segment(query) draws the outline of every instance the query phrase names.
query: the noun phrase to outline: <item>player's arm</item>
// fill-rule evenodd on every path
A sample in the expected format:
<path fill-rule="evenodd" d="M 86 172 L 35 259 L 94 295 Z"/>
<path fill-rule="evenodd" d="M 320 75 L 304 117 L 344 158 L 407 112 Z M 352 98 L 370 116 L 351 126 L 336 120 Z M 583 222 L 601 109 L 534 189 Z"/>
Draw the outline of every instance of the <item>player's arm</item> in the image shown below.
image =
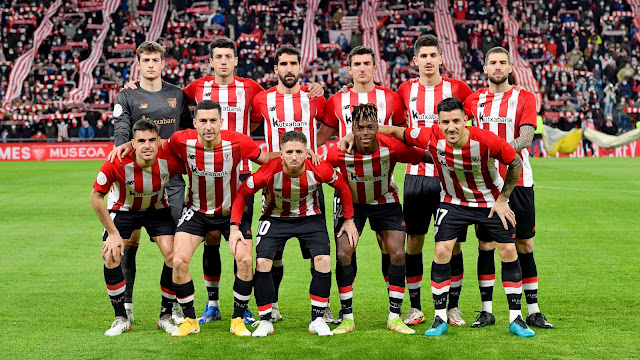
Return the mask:
<path fill-rule="evenodd" d="M 322 97 L 324 94 L 324 89 L 319 83 L 313 82 L 312 83 L 308 83 L 306 86 L 308 91 L 308 97 L 311 98 Z"/>
<path fill-rule="evenodd" d="M 404 141 L 405 137 L 404 136 L 406 128 L 407 127 L 392 126 L 388 126 L 380 125 L 379 128 L 378 133 L 394 137 L 399 140 Z"/>
<path fill-rule="evenodd" d="M 317 143 L 318 147 L 322 146 L 323 145 L 330 139 L 332 135 L 336 134 L 337 136 L 337 129 L 330 127 L 323 123 L 321 123 L 321 125 L 317 133 Z"/>
<path fill-rule="evenodd" d="M 113 113 L 114 119 L 114 141 L 116 146 L 129 142 L 132 137 L 131 129 L 132 125 L 131 110 L 123 90 L 116 95 Z"/>
<path fill-rule="evenodd" d="M 530 147 L 533 139 L 535 130 L 534 126 L 528 124 L 524 124 L 519 127 L 519 137 L 513 140 L 510 144 L 516 151 L 520 151 L 526 148 Z"/>
<path fill-rule="evenodd" d="M 183 98 L 182 105 L 182 109 L 180 117 L 179 128 L 182 129 L 192 129 L 194 128 L 193 121 L 193 117 L 190 110 L 187 96 L 185 95 Z"/>
<path fill-rule="evenodd" d="M 229 245 L 232 253 L 235 257 L 236 253 L 236 247 L 239 241 L 246 245 L 244 237 L 239 228 L 248 199 L 264 186 L 258 186 L 258 181 L 255 180 L 260 178 L 256 177 L 257 173 L 254 173 L 243 182 L 235 196 L 234 202 L 232 205 L 230 225 Z M 263 169 L 262 167 L 258 172 Z"/>
<path fill-rule="evenodd" d="M 261 96 L 257 96 L 252 99 L 250 114 L 250 131 L 252 132 L 260 126 L 264 122 L 264 118 L 260 109 L 260 105 L 259 103 Z"/>
<path fill-rule="evenodd" d="M 522 160 L 516 153 L 514 160 L 509 164 L 505 178 L 504 185 L 499 197 L 491 209 L 488 217 L 491 218 L 495 212 L 497 213 L 501 220 L 505 229 L 508 229 L 507 220 L 514 226 L 516 225 L 515 215 L 508 205 L 507 201 L 517 183 L 522 170 Z"/>
<path fill-rule="evenodd" d="M 332 97 L 326 102 L 324 114 L 324 118 L 320 121 L 321 125 L 317 133 L 317 143 L 318 147 L 322 146 L 330 139 L 333 134 L 338 134 L 337 129 L 339 125 L 339 120 L 336 115 L 335 108 L 335 99 L 336 98 Z"/>
<path fill-rule="evenodd" d="M 103 257 L 107 256 L 112 258 L 115 257 L 123 256 L 125 244 L 118 231 L 112 219 L 111 218 L 104 201 L 105 193 L 100 192 L 93 188 L 90 197 L 91 204 L 95 212 L 102 224 L 108 235 L 102 249 Z"/>

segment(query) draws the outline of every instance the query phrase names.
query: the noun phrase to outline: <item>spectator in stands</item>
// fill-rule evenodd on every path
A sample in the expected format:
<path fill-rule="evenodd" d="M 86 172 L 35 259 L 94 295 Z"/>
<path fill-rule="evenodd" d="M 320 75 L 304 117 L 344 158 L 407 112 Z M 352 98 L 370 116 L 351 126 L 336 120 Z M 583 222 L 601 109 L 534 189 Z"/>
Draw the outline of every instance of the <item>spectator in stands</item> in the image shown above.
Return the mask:
<path fill-rule="evenodd" d="M 29 138 L 35 141 L 41 142 L 46 141 L 47 137 L 46 136 L 42 131 L 39 130 L 34 134 Z"/>
<path fill-rule="evenodd" d="M 605 120 L 605 122 L 603 126 L 600 131 L 606 134 L 611 135 L 616 135 L 618 132 L 618 127 L 616 123 L 614 122 L 612 114 L 607 114 Z"/>
<path fill-rule="evenodd" d="M 616 106 L 617 117 L 618 131 L 621 132 L 625 132 L 627 127 L 628 115 L 625 109 L 629 106 L 626 97 L 622 97 Z"/>
<path fill-rule="evenodd" d="M 4 128 L 0 136 L 0 141 L 2 141 L 2 143 L 7 143 L 8 138 L 10 137 L 9 134 L 9 130 L 6 128 Z"/>
<path fill-rule="evenodd" d="M 65 121 L 64 119 L 63 119 L 58 122 L 57 127 L 58 138 L 57 139 L 58 142 L 68 141 L 69 140 L 68 125 Z"/>
<path fill-rule="evenodd" d="M 617 78 L 619 82 L 622 82 L 624 78 L 625 79 L 633 77 L 636 73 L 634 69 L 632 68 L 631 63 L 627 62 L 622 69 L 619 70 L 617 74 Z"/>
<path fill-rule="evenodd" d="M 98 120 L 97 123 L 95 130 L 95 138 L 102 139 L 104 140 L 106 138 L 107 140 L 110 136 L 108 128 L 104 126 L 104 124 L 102 120 Z"/>
<path fill-rule="evenodd" d="M 82 125 L 78 132 L 78 136 L 81 140 L 82 141 L 89 141 L 95 138 L 95 131 L 92 126 L 91 126 L 87 120 L 83 120 Z"/>
<path fill-rule="evenodd" d="M 52 119 L 49 119 L 44 127 L 44 132 L 47 138 L 55 140 L 57 136 L 57 129 L 55 125 L 54 124 Z"/>
<path fill-rule="evenodd" d="M 604 114 L 606 115 L 611 114 L 613 110 L 613 106 L 616 101 L 616 92 L 614 88 L 614 86 L 610 81 L 604 91 Z"/>
<path fill-rule="evenodd" d="M 79 133 L 80 127 L 79 125 L 78 127 L 78 121 L 75 119 L 73 119 L 70 124 L 68 128 L 68 135 L 70 139 L 77 138 Z"/>

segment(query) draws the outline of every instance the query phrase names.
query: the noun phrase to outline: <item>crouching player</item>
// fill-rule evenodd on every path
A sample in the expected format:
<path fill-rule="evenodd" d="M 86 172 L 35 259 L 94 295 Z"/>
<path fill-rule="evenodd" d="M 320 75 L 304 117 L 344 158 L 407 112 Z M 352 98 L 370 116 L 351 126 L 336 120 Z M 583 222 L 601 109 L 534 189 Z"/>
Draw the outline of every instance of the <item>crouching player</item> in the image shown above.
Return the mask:
<path fill-rule="evenodd" d="M 312 271 L 312 278 L 309 290 L 312 305 L 309 332 L 328 337 L 333 334 L 323 318 L 329 297 L 331 284 L 330 245 L 325 219 L 320 210 L 318 195 L 321 184 L 325 182 L 336 189 L 344 206 L 345 223 L 337 236 L 345 235 L 350 239 L 346 240 L 355 243 L 358 235 L 353 220 L 353 207 L 349 187 L 342 178 L 338 176 L 329 164 L 322 162 L 317 166 L 306 159 L 307 137 L 300 131 L 290 131 L 281 136 L 280 159 L 274 159 L 264 165 L 243 183 L 232 206 L 230 245 L 245 241 L 239 227 L 247 199 L 261 189 L 266 187 L 266 196 L 256 238 L 256 270 L 254 278 L 256 302 L 260 316 L 258 327 L 253 333 L 253 337 L 263 337 L 274 332 L 272 321 L 272 304 L 275 291 L 271 271 L 274 257 L 277 251 L 282 251 L 288 239 L 296 237 L 313 258 L 315 267 Z"/>
<path fill-rule="evenodd" d="M 172 304 L 176 299 L 172 284 L 173 244 L 176 225 L 169 208 L 165 186 L 173 176 L 183 173 L 185 168 L 181 161 L 159 147 L 158 127 L 152 120 L 142 119 L 135 123 L 132 130 L 134 136 L 132 143 L 134 151 L 121 160 L 117 158 L 113 162 L 105 161 L 94 183 L 90 203 L 104 227 L 102 252 L 104 260 L 104 276 L 108 293 L 115 312 L 115 320 L 110 328 L 104 334 L 108 336 L 115 336 L 131 330 L 131 323 L 127 316 L 124 304 L 125 281 L 120 263 L 126 242 L 131 236 L 132 232 L 144 226 L 147 232 L 156 242 L 164 258 L 164 265 L 161 275 L 160 284 L 162 297 L 160 317 L 157 322 L 157 327 L 171 333 L 178 329 L 172 318 Z M 109 192 L 108 205 L 105 205 L 104 196 Z"/>
<path fill-rule="evenodd" d="M 333 166 L 339 168 L 341 174 L 350 187 L 353 201 L 355 226 L 360 234 L 368 218 L 373 231 L 380 234 L 392 261 L 388 269 L 389 279 L 389 312 L 387 325 L 390 330 L 412 335 L 415 331 L 404 324 L 400 316 L 405 292 L 405 225 L 397 187 L 393 180 L 393 173 L 396 161 L 419 164 L 425 157 L 425 151 L 417 148 L 411 148 L 399 140 L 378 133 L 377 108 L 375 104 L 361 104 L 353 108 L 352 117 L 352 131 L 347 138 L 350 143 L 353 138 L 354 146 L 353 154 L 348 154 L 340 150 L 335 146 L 329 149 L 326 160 Z M 354 273 L 351 264 L 352 255 L 356 248 L 358 242 L 351 242 L 343 236 L 336 237 L 337 255 L 336 275 L 343 318 L 342 323 L 332 332 L 337 335 L 355 330 L 352 301 Z M 336 234 L 345 220 L 337 205 L 334 212 Z"/>

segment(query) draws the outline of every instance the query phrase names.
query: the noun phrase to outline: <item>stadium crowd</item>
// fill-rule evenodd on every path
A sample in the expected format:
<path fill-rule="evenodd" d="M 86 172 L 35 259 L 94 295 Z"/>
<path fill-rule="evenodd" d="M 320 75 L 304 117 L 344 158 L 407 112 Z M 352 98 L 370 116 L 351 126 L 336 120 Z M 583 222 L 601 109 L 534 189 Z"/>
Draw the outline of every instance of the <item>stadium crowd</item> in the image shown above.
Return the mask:
<path fill-rule="evenodd" d="M 630 5 L 625 1 L 573 1 L 564 2 L 514 1 L 509 4 L 513 16 L 520 22 L 519 51 L 530 64 L 539 83 L 543 102 L 542 112 L 547 123 L 563 130 L 585 126 L 615 134 L 635 128 L 640 82 L 639 66 L 640 50 Z M 105 139 L 114 135 L 110 116 L 115 95 L 130 78 L 136 45 L 143 42 L 152 19 L 154 3 L 146 0 L 124 0 L 112 15 L 102 54 L 93 72 L 96 83 L 83 104 L 63 104 L 79 83 L 79 64 L 91 54 L 103 23 L 100 1 L 66 1 L 53 19 L 53 31 L 38 48 L 30 74 L 26 78 L 20 95 L 13 104 L 4 107 L 0 142 L 23 140 L 53 141 Z M 266 88 L 276 83 L 271 54 L 282 44 L 301 44 L 307 2 L 270 0 L 256 6 L 247 1 L 182 1 L 169 1 L 169 8 L 159 40 L 167 49 L 164 79 L 181 87 L 209 73 L 208 46 L 211 39 L 224 34 L 237 42 L 242 60 L 237 68 L 238 76 L 252 78 Z M 319 57 L 307 67 L 302 81 L 319 81 L 325 88 L 326 97 L 336 92 L 349 78 L 345 55 L 354 47 L 363 43 L 359 26 L 360 0 L 331 1 L 322 0 L 316 17 Z M 393 91 L 406 80 L 418 76 L 411 60 L 413 56 L 412 42 L 421 34 L 435 32 L 434 5 L 415 1 L 382 0 L 378 12 L 381 57 L 387 62 Z M 450 10 L 458 36 L 460 53 L 468 85 L 474 90 L 486 85 L 486 77 L 483 73 L 484 53 L 493 46 L 506 46 L 505 32 L 499 3 L 495 1 L 454 1 Z M 33 47 L 34 33 L 52 0 L 21 1 L 13 0 L 0 5 L 1 35 L 4 43 L 0 52 L 0 99 L 5 97 L 13 62 Z"/>

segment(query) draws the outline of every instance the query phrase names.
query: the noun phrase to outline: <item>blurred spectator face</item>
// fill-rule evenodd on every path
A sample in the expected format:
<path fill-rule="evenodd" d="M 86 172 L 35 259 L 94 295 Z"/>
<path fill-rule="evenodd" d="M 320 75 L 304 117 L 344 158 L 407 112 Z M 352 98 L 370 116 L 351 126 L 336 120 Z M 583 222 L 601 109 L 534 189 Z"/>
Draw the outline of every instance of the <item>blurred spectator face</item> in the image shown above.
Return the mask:
<path fill-rule="evenodd" d="M 151 81 L 156 79 L 160 77 L 164 66 L 165 62 L 162 58 L 159 52 L 145 52 L 140 55 L 140 59 L 138 61 L 138 65 L 140 69 L 141 76 L 147 80 Z"/>
<path fill-rule="evenodd" d="M 298 82 L 301 70 L 301 66 L 296 55 L 290 54 L 283 54 L 279 56 L 277 65 L 274 66 L 274 69 L 279 78 L 279 82 L 286 86 L 288 88 L 292 88 L 299 83 Z"/>
<path fill-rule="evenodd" d="M 512 72 L 512 68 L 509 61 L 508 55 L 503 53 L 492 53 L 488 56 L 484 70 L 485 74 L 486 74 L 491 82 L 497 85 L 501 84 L 508 80 L 508 75 Z"/>
<path fill-rule="evenodd" d="M 235 57 L 233 49 L 227 48 L 214 48 L 212 54 L 211 58 L 209 60 L 210 64 L 213 69 L 216 76 L 220 76 L 225 77 L 234 75 L 234 70 L 238 63 L 238 59 L 239 58 Z"/>
<path fill-rule="evenodd" d="M 413 58 L 415 65 L 419 68 L 420 76 L 431 76 L 435 74 L 439 74 L 439 67 L 442 63 L 442 55 L 438 53 L 437 47 L 433 46 L 424 46 L 419 49 L 418 55 Z"/>
<path fill-rule="evenodd" d="M 352 58 L 351 64 L 348 68 L 349 73 L 352 75 L 354 83 L 356 82 L 362 84 L 368 84 L 373 81 L 373 76 L 378 66 L 373 64 L 374 61 L 371 54 L 363 54 L 361 55 L 354 55 Z"/>

